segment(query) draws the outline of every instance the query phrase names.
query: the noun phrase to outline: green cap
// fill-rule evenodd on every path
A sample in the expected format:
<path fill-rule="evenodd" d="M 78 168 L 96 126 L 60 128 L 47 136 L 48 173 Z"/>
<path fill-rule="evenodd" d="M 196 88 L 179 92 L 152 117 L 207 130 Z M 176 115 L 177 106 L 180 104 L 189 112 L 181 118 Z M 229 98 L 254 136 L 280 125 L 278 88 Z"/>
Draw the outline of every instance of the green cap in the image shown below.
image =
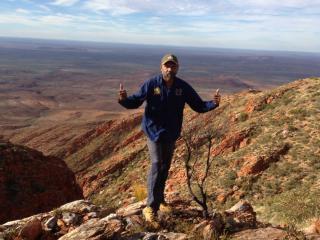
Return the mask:
<path fill-rule="evenodd" d="M 164 64 L 168 62 L 173 62 L 178 65 L 178 58 L 174 55 L 170 53 L 169 53 L 165 55 L 164 55 L 161 60 L 161 64 Z"/>

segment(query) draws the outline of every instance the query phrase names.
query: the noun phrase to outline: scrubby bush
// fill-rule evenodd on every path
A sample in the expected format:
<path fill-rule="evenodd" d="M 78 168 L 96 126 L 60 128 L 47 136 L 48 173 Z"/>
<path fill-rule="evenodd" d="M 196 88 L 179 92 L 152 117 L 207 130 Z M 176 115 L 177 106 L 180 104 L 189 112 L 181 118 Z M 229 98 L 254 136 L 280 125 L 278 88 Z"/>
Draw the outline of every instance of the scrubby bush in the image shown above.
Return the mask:
<path fill-rule="evenodd" d="M 302 186 L 293 190 L 284 192 L 273 197 L 266 198 L 263 204 L 265 208 L 265 213 L 269 219 L 273 218 L 278 220 L 279 223 L 283 223 L 296 225 L 300 225 L 312 218 L 319 218 L 320 214 L 320 207 L 319 203 L 320 195 L 320 190 L 310 191 L 310 186 Z"/>
<path fill-rule="evenodd" d="M 134 184 L 132 188 L 133 188 L 133 192 L 134 196 L 135 197 L 137 201 L 141 201 L 145 199 L 147 196 L 147 191 L 145 186 L 140 184 Z"/>
<path fill-rule="evenodd" d="M 248 114 L 244 112 L 240 113 L 238 118 L 239 120 L 239 121 L 243 122 L 247 120 L 248 118 Z"/>
<path fill-rule="evenodd" d="M 221 187 L 226 188 L 232 188 L 230 187 L 234 186 L 236 178 L 237 178 L 237 175 L 235 171 L 231 170 L 229 171 L 223 176 L 222 177 L 219 182 Z"/>

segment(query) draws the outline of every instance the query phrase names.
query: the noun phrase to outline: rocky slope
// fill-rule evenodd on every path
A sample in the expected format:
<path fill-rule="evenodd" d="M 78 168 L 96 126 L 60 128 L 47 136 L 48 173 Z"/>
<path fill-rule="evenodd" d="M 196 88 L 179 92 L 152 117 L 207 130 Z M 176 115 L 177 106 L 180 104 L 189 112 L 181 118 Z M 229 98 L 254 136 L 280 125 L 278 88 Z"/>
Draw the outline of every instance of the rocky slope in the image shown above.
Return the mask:
<path fill-rule="evenodd" d="M 0 215 L 0 223 L 11 220 L 29 216 L 33 214 L 50 210 L 62 204 L 73 200 L 82 198 L 82 191 L 76 183 L 74 175 L 62 160 L 55 157 L 45 157 L 42 153 L 32 149 L 0 140 L 0 204 L 1 208 Z"/>
<path fill-rule="evenodd" d="M 36 215 L 17 221 L 8 222 L 0 226 L 0 238 L 19 240 L 25 239 L 30 240 L 42 239 L 43 240 L 101 240 L 105 239 L 122 240 L 150 240 L 154 239 L 173 240 L 196 240 L 203 239 L 207 240 L 216 239 L 251 240 L 290 239 L 320 239 L 318 222 L 313 223 L 311 227 L 314 231 L 307 233 L 287 228 L 276 227 L 256 221 L 256 214 L 249 203 L 244 201 L 239 202 L 231 208 L 223 212 L 217 212 L 206 219 L 202 219 L 200 210 L 190 206 L 188 202 L 181 202 L 171 203 L 175 210 L 170 214 L 160 214 L 160 229 L 154 229 L 146 224 L 141 216 L 142 209 L 145 205 L 145 201 L 138 202 L 125 207 L 120 208 L 116 211 L 111 213 L 102 208 L 95 205 L 88 201 L 81 200 L 66 204 L 50 212 Z"/>
<path fill-rule="evenodd" d="M 183 136 L 190 136 L 194 148 L 192 156 L 199 156 L 195 169 L 196 176 L 202 175 L 207 149 L 209 135 L 212 143 L 209 156 L 213 160 L 206 183 L 206 187 L 210 208 L 225 210 L 241 199 L 250 200 L 257 212 L 258 218 L 278 224 L 294 224 L 302 227 L 314 218 L 320 210 L 317 203 L 320 196 L 320 178 L 318 172 L 320 168 L 320 78 L 299 80 L 272 90 L 264 91 L 251 90 L 230 96 L 223 96 L 221 106 L 216 110 L 203 114 L 194 113 L 189 109 L 185 109 L 184 130 Z M 122 119 L 108 121 L 62 144 L 56 145 L 59 154 L 76 174 L 77 180 L 83 189 L 85 196 L 96 204 L 113 209 L 133 202 L 143 197 L 145 184 L 149 163 L 145 138 L 140 129 L 141 114 L 138 113 Z M 177 146 L 166 190 L 166 196 L 169 202 L 181 199 L 190 199 L 185 182 L 184 160 L 186 155 L 185 142 L 181 139 L 177 141 Z M 32 147 L 32 138 L 23 143 Z M 15 135 L 17 143 L 20 137 Z"/>

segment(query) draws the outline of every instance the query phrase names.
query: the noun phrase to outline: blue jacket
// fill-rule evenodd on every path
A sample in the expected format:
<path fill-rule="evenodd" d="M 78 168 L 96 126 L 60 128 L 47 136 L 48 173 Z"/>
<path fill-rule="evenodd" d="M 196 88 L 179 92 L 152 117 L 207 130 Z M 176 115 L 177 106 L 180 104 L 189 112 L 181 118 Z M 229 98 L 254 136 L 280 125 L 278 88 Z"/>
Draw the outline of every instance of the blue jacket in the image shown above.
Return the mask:
<path fill-rule="evenodd" d="M 151 141 L 166 140 L 171 140 L 176 141 L 179 137 L 181 132 L 183 117 L 183 110 L 186 102 L 194 111 L 201 113 L 209 111 L 218 106 L 212 101 L 203 101 L 191 86 L 186 82 L 180 78 L 176 77 L 171 88 L 167 88 L 161 74 L 154 77 L 143 83 L 139 91 L 123 100 L 118 102 L 124 107 L 130 109 L 138 108 L 146 99 L 145 111 L 142 122 L 142 128 L 145 133 L 150 139 Z"/>

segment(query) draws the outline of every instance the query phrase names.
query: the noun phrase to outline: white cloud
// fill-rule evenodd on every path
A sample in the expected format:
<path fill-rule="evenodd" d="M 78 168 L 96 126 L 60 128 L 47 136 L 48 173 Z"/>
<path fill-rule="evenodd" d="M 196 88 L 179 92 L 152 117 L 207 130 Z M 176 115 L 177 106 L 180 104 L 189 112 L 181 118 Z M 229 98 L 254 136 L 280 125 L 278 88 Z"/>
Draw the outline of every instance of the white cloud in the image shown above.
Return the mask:
<path fill-rule="evenodd" d="M 78 2 L 80 0 L 55 0 L 55 1 L 50 4 L 56 5 L 63 6 L 71 6 Z"/>
<path fill-rule="evenodd" d="M 109 12 L 114 15 L 123 15 L 130 14 L 138 11 L 136 10 L 127 4 L 126 5 L 126 1 L 121 0 L 115 1 L 92 0 L 94 1 L 87 1 L 85 5 L 85 7 L 89 8 L 90 10 L 97 11 L 105 11 Z"/>
<path fill-rule="evenodd" d="M 108 12 L 114 15 L 124 15 L 134 13 L 140 13 L 142 12 L 154 15 L 165 15 L 169 14 L 174 16 L 178 15 L 191 16 L 202 16 L 208 14 L 216 14 L 218 15 L 232 13 L 247 13 L 272 14 L 283 11 L 287 11 L 289 7 L 300 11 L 318 8 L 319 12 L 320 0 L 240 0 L 234 0 L 230 1 L 220 0 L 199 0 L 195 1 L 187 0 L 174 1 L 170 0 L 116 0 L 118 1 L 110 0 L 86 0 L 84 6 L 89 9 L 95 11 L 103 11 Z"/>
<path fill-rule="evenodd" d="M 30 12 L 30 11 L 25 9 L 20 8 L 16 9 L 17 14 L 18 13 L 25 14 L 29 14 Z"/>
<path fill-rule="evenodd" d="M 45 11 L 51 11 L 51 9 L 45 5 L 38 5 L 39 8 Z"/>
<path fill-rule="evenodd" d="M 6 24 L 4 25 L 12 24 L 16 24 L 29 25 L 34 25 L 35 21 L 24 15 L 12 14 L 1 14 L 0 17 L 0 24 Z"/>
<path fill-rule="evenodd" d="M 237 4 L 244 5 L 254 6 L 261 7 L 270 7 L 274 8 L 285 7 L 304 7 L 318 5 L 320 4 L 320 1 L 318 0 L 280 0 L 282 1 L 276 0 L 235 0 L 232 2 Z"/>
<path fill-rule="evenodd" d="M 133 13 L 144 12 L 161 15 L 169 14 L 180 15 L 202 15 L 208 12 L 210 4 L 202 0 L 195 3 L 189 0 L 182 0 L 178 1 L 166 0 L 159 1 L 159 0 L 154 1 L 148 0 L 120 0 L 116 1 L 110 0 L 87 0 L 84 6 L 89 9 L 95 11 L 103 11 L 108 12 L 114 15 L 124 15 Z"/>
<path fill-rule="evenodd" d="M 89 23 L 89 21 L 86 17 L 82 16 L 67 15 L 65 14 L 48 15 L 38 16 L 40 15 L 22 14 L 17 13 L 15 14 L 1 14 L 0 17 L 0 24 L 17 24 L 31 26 L 48 27 L 55 26 L 59 27 L 63 26 L 66 27 L 69 25 L 78 25 L 84 23 L 84 24 Z"/>
<path fill-rule="evenodd" d="M 232 4 L 243 12 L 254 12 L 264 14 L 269 14 L 267 13 L 276 14 L 281 14 L 285 13 L 290 14 L 294 14 L 294 11 L 300 12 L 305 12 L 309 11 L 320 13 L 320 0 L 280 0 L 282 1 L 276 0 L 232 0 Z"/>
<path fill-rule="evenodd" d="M 45 16 L 39 17 L 39 21 L 44 24 L 53 25 L 59 25 L 69 23 L 73 21 L 73 17 L 72 16 L 58 15 L 48 15 L 50 16 Z"/>

